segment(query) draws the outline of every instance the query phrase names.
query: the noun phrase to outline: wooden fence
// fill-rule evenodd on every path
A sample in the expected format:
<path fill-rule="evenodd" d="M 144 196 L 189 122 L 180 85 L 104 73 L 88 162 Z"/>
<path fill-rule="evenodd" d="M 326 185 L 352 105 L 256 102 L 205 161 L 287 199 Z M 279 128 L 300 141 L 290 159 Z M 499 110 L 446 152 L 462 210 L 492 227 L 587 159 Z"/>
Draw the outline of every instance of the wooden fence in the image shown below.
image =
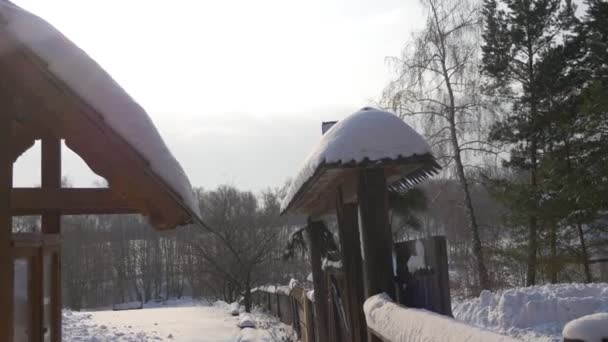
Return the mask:
<path fill-rule="evenodd" d="M 392 302 L 386 306 L 393 312 L 408 316 L 408 320 L 392 322 L 392 328 L 402 328 L 401 333 L 410 334 L 416 331 L 416 324 L 410 320 L 423 320 L 428 318 L 428 311 L 415 310 L 419 308 L 437 313 L 429 318 L 436 323 L 442 322 L 451 327 L 458 328 L 474 340 L 478 331 L 452 319 L 447 262 L 447 251 L 445 237 L 433 237 L 425 239 L 398 243 L 395 246 L 396 275 L 394 279 L 398 304 Z M 363 304 L 352 300 L 353 289 L 361 284 L 351 284 L 347 282 L 342 268 L 326 267 L 324 271 L 324 284 L 327 290 L 327 341 L 336 342 L 360 342 L 381 340 L 391 341 L 390 336 L 384 335 L 378 326 L 372 327 L 365 321 L 371 318 L 364 316 Z M 317 342 L 314 306 L 305 289 L 298 287 L 292 288 L 267 286 L 252 291 L 252 301 L 254 305 L 262 306 L 283 322 L 292 326 L 303 342 Z M 395 319 L 389 316 L 379 323 L 385 323 Z M 480 333 L 477 340 L 481 341 L 485 335 Z M 499 341 L 515 341 L 507 338 Z M 432 326 L 428 333 L 433 334 Z"/>
<path fill-rule="evenodd" d="M 252 291 L 252 301 L 254 305 L 262 307 L 279 319 L 280 321 L 293 327 L 301 341 L 306 342 L 315 342 L 315 336 L 314 311 L 312 302 L 305 293 L 308 291 L 300 287 L 295 287 L 288 293 L 274 290 L 270 287 L 256 289 Z"/>

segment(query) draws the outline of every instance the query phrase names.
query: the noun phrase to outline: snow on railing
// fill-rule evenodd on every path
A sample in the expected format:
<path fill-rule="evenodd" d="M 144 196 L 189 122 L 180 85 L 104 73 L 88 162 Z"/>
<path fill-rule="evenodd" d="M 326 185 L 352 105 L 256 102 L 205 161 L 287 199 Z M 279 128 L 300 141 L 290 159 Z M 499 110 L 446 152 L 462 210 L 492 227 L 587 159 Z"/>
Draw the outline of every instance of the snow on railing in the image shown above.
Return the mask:
<path fill-rule="evenodd" d="M 564 326 L 563 333 L 564 341 L 589 342 L 597 342 L 608 341 L 608 313 L 598 313 L 590 315 L 584 316 L 569 322 Z"/>
<path fill-rule="evenodd" d="M 375 335 L 386 341 L 405 341 L 409 342 L 430 341 L 459 342 L 463 341 L 476 342 L 518 342 L 516 339 L 471 326 L 448 317 L 437 314 L 426 310 L 407 308 L 392 302 L 389 296 L 385 294 L 378 294 L 367 299 L 364 304 L 364 309 L 368 330 Z"/>

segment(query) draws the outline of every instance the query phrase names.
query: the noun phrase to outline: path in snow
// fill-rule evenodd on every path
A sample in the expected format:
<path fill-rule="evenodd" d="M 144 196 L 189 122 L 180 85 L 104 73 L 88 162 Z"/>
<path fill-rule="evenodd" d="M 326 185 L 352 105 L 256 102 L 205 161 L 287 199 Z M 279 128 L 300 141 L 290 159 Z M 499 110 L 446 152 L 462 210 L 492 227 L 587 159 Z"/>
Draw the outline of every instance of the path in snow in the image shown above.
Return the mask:
<path fill-rule="evenodd" d="M 229 316 L 225 308 L 209 306 L 191 306 L 189 307 L 171 307 L 149 308 L 141 310 L 84 312 L 64 312 L 64 340 L 71 341 L 94 342 L 109 341 L 124 342 L 157 341 L 184 341 L 229 342 L 238 341 L 240 330 L 237 326 L 238 318 Z"/>

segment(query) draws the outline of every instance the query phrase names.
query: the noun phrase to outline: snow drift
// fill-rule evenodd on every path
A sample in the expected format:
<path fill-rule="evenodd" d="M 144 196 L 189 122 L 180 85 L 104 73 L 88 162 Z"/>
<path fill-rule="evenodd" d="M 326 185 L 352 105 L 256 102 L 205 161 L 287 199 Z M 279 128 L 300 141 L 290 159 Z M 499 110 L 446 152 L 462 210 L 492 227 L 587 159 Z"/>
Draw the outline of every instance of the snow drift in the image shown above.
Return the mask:
<path fill-rule="evenodd" d="M 479 297 L 461 302 L 454 305 L 453 312 L 456 319 L 478 326 L 525 339 L 552 341 L 561 341 L 562 328 L 570 321 L 583 316 L 595 313 L 608 311 L 608 284 L 558 284 L 538 286 L 523 288 L 516 288 L 495 292 L 483 291 Z"/>

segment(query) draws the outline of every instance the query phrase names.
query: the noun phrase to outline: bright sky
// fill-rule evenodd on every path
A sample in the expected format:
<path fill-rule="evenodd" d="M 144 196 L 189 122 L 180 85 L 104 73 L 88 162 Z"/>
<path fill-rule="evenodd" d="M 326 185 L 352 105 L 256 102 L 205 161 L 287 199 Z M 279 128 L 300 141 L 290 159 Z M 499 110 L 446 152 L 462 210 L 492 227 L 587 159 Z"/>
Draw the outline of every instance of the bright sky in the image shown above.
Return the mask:
<path fill-rule="evenodd" d="M 280 186 L 298 171 L 301 163 L 320 137 L 321 122 L 339 119 L 377 100 L 392 74 L 384 57 L 398 55 L 411 33 L 422 25 L 422 14 L 417 0 L 225 0 L 221 1 L 191 0 L 160 1 L 150 0 L 14 0 L 17 4 L 37 14 L 53 24 L 102 65 L 148 112 L 170 149 L 186 171 L 193 185 L 213 188 L 221 184 L 232 184 L 240 188 L 257 191 L 267 187 Z M 39 185 L 39 172 L 32 167 L 39 161 L 34 150 L 19 160 L 15 170 L 15 186 Z M 66 153 L 65 173 L 77 186 L 89 186 L 96 180 L 73 154 Z"/>

